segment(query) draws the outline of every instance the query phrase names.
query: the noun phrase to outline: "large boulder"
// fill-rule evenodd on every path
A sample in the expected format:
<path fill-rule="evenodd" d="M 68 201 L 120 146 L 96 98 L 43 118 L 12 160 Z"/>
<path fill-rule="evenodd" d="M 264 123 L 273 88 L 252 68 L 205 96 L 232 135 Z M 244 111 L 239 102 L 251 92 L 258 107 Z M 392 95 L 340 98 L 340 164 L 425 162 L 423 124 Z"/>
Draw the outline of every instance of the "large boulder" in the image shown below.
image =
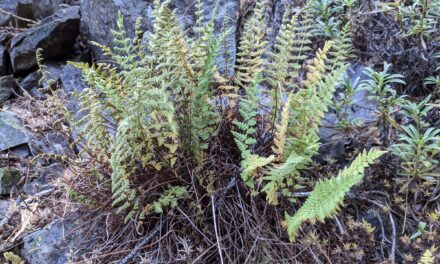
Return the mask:
<path fill-rule="evenodd" d="M 9 195 L 12 189 L 19 181 L 21 177 L 21 175 L 19 171 L 12 168 L 0 168 L 0 195 Z"/>
<path fill-rule="evenodd" d="M 0 112 L 0 152 L 4 151 L 17 146 L 28 143 L 28 137 L 24 132 L 22 126 L 21 121 L 12 114 L 7 112 Z"/>
<path fill-rule="evenodd" d="M 13 95 L 14 91 L 16 91 L 18 87 L 16 82 L 13 76 L 3 76 L 5 77 L 0 77 L 0 105 L 7 100 Z"/>
<path fill-rule="evenodd" d="M 79 34 L 80 16 L 79 11 L 79 7 L 70 7 L 60 10 L 53 15 L 41 21 L 40 24 L 27 30 L 13 38 L 11 44 L 10 59 L 14 73 L 17 73 L 29 70 L 36 67 L 37 63 L 35 53 L 38 48 L 42 48 L 44 59 L 66 58 L 65 57 L 72 53 L 76 39 Z"/>

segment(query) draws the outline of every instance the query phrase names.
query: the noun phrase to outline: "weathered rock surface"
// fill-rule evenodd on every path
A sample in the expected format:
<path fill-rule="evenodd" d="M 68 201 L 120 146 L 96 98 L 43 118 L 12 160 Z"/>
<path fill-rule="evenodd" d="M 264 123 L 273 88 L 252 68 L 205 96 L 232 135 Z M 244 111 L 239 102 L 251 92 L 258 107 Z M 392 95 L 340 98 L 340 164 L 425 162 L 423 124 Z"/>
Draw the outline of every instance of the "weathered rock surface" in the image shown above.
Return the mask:
<path fill-rule="evenodd" d="M 321 143 L 322 143 L 320 150 L 320 158 L 324 159 L 332 159 L 337 160 L 343 158 L 347 152 L 347 148 L 352 144 L 351 140 L 343 131 L 336 129 L 337 125 L 340 120 L 336 117 L 334 113 L 327 113 L 323 121 L 323 126 L 320 130 Z M 354 102 L 352 106 L 348 110 L 349 119 L 360 124 L 366 124 L 375 121 L 375 110 L 378 108 L 377 103 L 371 101 L 367 98 L 369 95 L 367 91 L 363 90 L 357 90 L 352 98 Z M 346 76 L 350 81 L 352 86 L 358 77 L 360 82 L 369 78 L 363 73 L 365 66 L 357 64 L 358 65 L 353 65 L 346 71 Z"/>
<path fill-rule="evenodd" d="M 17 84 L 14 79 L 13 76 L 3 76 L 5 77 L 0 77 L 0 105 L 5 101 L 11 97 L 17 89 Z"/>
<path fill-rule="evenodd" d="M 72 53 L 75 41 L 79 33 L 80 16 L 79 11 L 79 7 L 69 7 L 60 10 L 52 16 L 49 17 L 41 21 L 40 25 L 31 28 L 16 36 L 12 39 L 10 55 L 11 62 L 14 73 L 16 73 L 29 70 L 35 67 L 37 64 L 35 53 L 38 48 L 43 48 L 43 56 L 46 60 L 66 57 Z"/>
<path fill-rule="evenodd" d="M 124 17 L 124 23 L 129 37 L 134 37 L 134 26 L 135 20 L 139 17 L 143 18 L 142 30 L 151 29 L 152 4 L 146 1 L 138 0 L 127 0 L 123 1 L 119 0 L 102 0 L 100 1 L 82 1 L 81 6 L 81 34 L 87 39 L 108 46 L 113 46 L 113 37 L 111 33 L 111 30 L 116 28 L 116 22 L 119 11 Z M 99 48 L 92 46 L 92 49 L 97 59 L 102 59 L 102 53 Z"/>
<path fill-rule="evenodd" d="M 43 135 L 39 135 L 33 134 L 35 135 L 30 136 L 29 145 L 32 155 L 36 155 L 44 153 L 46 154 L 61 155 L 67 155 L 70 151 L 69 144 L 64 136 L 53 132 L 48 132 Z"/>
<path fill-rule="evenodd" d="M 27 236 L 23 239 L 24 244 L 21 251 L 21 255 L 27 263 L 36 264 L 44 264 L 48 263 L 55 264 L 63 264 L 68 262 L 72 253 L 78 255 L 90 244 L 84 241 L 90 241 L 82 230 L 82 226 L 79 220 L 66 220 L 64 221 L 58 220 L 51 223 L 43 229 L 37 231 Z"/>
<path fill-rule="evenodd" d="M 46 189 L 50 188 L 50 186 L 49 182 L 52 180 L 62 176 L 64 171 L 64 169 L 63 165 L 58 163 L 55 163 L 50 165 L 38 172 L 38 178 L 24 185 L 23 188 L 24 193 L 29 195 L 33 195 L 42 191 Z"/>
<path fill-rule="evenodd" d="M 14 169 L 10 168 L 0 168 L 0 195 L 9 195 L 12 189 L 19 181 L 20 180 L 21 176 L 20 172 Z"/>
<path fill-rule="evenodd" d="M 7 212 L 8 211 L 10 206 L 12 203 L 12 201 L 10 200 L 0 200 L 0 223 L 5 216 L 6 216 Z"/>
<path fill-rule="evenodd" d="M 6 58 L 5 57 L 6 51 L 5 47 L 0 45 L 0 76 L 2 76 L 6 74 L 7 70 Z"/>
<path fill-rule="evenodd" d="M 38 87 L 40 76 L 38 72 L 38 70 L 27 75 L 26 77 L 21 80 L 20 81 L 20 86 L 25 90 L 31 94 L 33 96 L 41 97 L 41 93 L 38 91 Z"/>
<path fill-rule="evenodd" d="M 141 29 L 145 31 L 151 31 L 153 19 L 152 14 L 153 10 L 152 3 L 148 1 L 138 0 L 129 0 L 125 1 L 117 0 L 103 0 L 101 1 L 83 1 L 81 5 L 81 33 L 86 39 L 91 40 L 110 47 L 113 47 L 113 36 L 109 32 L 116 28 L 116 22 L 119 11 L 123 15 L 125 28 L 129 37 L 134 37 L 134 26 L 137 18 L 142 18 L 142 24 Z M 220 0 L 218 10 L 217 18 L 215 22 L 215 31 L 216 35 L 220 35 L 223 24 L 232 30 L 225 40 L 228 48 L 229 58 L 235 58 L 236 46 L 235 35 L 239 4 L 239 0 Z M 174 0 L 170 2 L 170 8 L 177 10 L 178 17 L 184 29 L 191 29 L 195 23 L 193 1 L 187 0 Z M 211 19 L 216 0 L 203 1 L 204 5 L 205 16 L 207 20 Z M 98 60 L 103 59 L 102 53 L 100 49 L 96 47 L 92 47 L 93 52 Z M 231 60 L 228 64 L 233 65 L 235 61 Z M 219 56 L 219 62 L 225 59 Z M 226 65 L 221 64 L 220 70 Z M 99 21 L 96 17 L 100 17 Z M 226 18 L 226 23 L 223 22 Z"/>
<path fill-rule="evenodd" d="M 21 121 L 15 117 L 15 115 L 5 112 L 0 112 L 0 152 L 8 149 L 14 147 L 24 144 L 28 143 L 28 139 L 27 135 L 23 131 Z"/>
<path fill-rule="evenodd" d="M 4 26 L 25 27 L 30 23 L 22 19 L 16 18 L 19 17 L 27 19 L 34 20 L 35 18 L 33 6 L 33 0 L 3 0 L 0 4 L 0 8 L 1 8 L 10 14 L 4 13 L 5 12 L 0 13 L 0 27 Z"/>

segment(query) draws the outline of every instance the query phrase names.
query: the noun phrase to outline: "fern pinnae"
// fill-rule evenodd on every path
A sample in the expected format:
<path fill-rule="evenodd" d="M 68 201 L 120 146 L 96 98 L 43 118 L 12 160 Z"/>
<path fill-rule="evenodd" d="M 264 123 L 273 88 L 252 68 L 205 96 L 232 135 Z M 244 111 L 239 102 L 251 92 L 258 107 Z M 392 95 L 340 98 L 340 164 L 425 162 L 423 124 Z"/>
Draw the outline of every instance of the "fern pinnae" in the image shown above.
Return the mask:
<path fill-rule="evenodd" d="M 343 202 L 344 197 L 351 188 L 362 181 L 364 174 L 364 169 L 385 153 L 386 152 L 375 149 L 371 149 L 369 152 L 365 151 L 357 156 L 350 166 L 339 172 L 337 176 L 324 180 L 319 181 L 306 201 L 296 213 L 291 217 L 286 211 L 285 218 L 286 218 L 285 222 L 290 240 L 295 242 L 298 232 L 298 230 L 303 222 L 310 221 L 312 222 L 316 220 L 322 221 L 326 218 L 332 216 Z"/>

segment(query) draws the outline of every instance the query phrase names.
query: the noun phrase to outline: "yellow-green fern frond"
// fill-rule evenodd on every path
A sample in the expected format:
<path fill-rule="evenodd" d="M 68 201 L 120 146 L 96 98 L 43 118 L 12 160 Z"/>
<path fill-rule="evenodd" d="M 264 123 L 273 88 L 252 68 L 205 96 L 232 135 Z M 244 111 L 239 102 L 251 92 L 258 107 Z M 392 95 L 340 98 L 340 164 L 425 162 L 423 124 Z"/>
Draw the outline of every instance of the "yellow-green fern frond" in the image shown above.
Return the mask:
<path fill-rule="evenodd" d="M 255 76 L 261 72 L 263 63 L 262 56 L 268 46 L 268 42 L 266 39 L 266 35 L 264 23 L 264 12 L 265 6 L 263 1 L 257 1 L 253 16 L 245 23 L 243 35 L 240 40 L 238 49 L 237 58 L 235 82 L 236 86 L 246 89 L 249 84 L 254 80 Z"/>
<path fill-rule="evenodd" d="M 290 110 L 290 106 L 292 97 L 292 93 L 291 92 L 288 96 L 283 108 L 281 115 L 281 119 L 279 124 L 275 124 L 274 147 L 273 145 L 272 150 L 276 156 L 276 158 L 279 162 L 284 152 L 284 149 L 286 140 L 287 132 L 287 128 L 289 124 Z"/>
<path fill-rule="evenodd" d="M 434 255 L 437 250 L 437 248 L 433 246 L 431 249 L 428 249 L 424 252 L 419 261 L 418 264 L 434 264 L 436 259 L 435 255 Z"/>
<path fill-rule="evenodd" d="M 324 219 L 331 216 L 338 211 L 340 205 L 341 205 L 346 194 L 352 187 L 362 181 L 364 174 L 364 169 L 371 164 L 378 158 L 384 154 L 384 151 L 373 149 L 359 154 L 349 167 L 339 172 L 337 176 L 332 178 L 320 181 L 316 184 L 314 189 L 300 209 L 291 217 L 287 212 L 285 220 L 289 237 L 291 241 L 295 241 L 299 229 L 302 223 L 308 221 L 314 222 L 315 220 L 324 221 Z"/>

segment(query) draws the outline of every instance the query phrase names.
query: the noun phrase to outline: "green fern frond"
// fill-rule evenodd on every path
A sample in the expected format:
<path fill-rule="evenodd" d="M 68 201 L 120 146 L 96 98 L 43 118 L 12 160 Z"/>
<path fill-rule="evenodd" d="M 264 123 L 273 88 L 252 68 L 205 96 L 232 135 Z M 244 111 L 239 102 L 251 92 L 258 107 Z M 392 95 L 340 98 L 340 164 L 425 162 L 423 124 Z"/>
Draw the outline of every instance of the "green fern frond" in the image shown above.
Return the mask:
<path fill-rule="evenodd" d="M 252 17 L 245 23 L 243 35 L 239 42 L 237 57 L 235 83 L 236 86 L 246 89 L 249 84 L 254 80 L 256 75 L 261 74 L 263 62 L 262 56 L 268 46 L 268 42 L 266 39 L 266 35 L 264 23 L 264 12 L 265 6 L 262 0 L 258 0 Z"/>
<path fill-rule="evenodd" d="M 285 220 L 289 237 L 292 242 L 296 240 L 298 230 L 303 222 L 309 221 L 314 222 L 315 220 L 324 221 L 324 219 L 331 216 L 336 213 L 339 207 L 343 202 L 344 197 L 351 188 L 362 181 L 364 174 L 364 169 L 385 153 L 386 152 L 375 149 L 359 154 L 349 167 L 339 172 L 337 176 L 329 179 L 319 181 L 310 195 L 300 209 L 296 212 L 294 216 L 290 216 L 286 211 Z"/>

